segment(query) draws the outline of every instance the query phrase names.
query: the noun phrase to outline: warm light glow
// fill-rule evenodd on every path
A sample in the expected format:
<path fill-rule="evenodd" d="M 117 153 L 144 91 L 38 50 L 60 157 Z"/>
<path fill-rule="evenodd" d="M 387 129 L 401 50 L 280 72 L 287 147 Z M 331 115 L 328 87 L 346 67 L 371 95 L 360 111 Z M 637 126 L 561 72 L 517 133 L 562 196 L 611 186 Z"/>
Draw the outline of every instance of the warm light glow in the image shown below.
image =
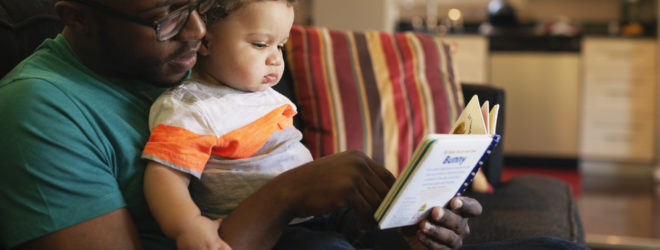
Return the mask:
<path fill-rule="evenodd" d="M 621 243 L 621 239 L 619 237 L 615 236 L 607 236 L 606 242 L 609 244 L 617 244 Z"/>
<path fill-rule="evenodd" d="M 453 21 L 457 21 L 461 19 L 462 15 L 461 11 L 455 8 L 453 8 L 449 10 L 448 15 L 449 19 Z"/>

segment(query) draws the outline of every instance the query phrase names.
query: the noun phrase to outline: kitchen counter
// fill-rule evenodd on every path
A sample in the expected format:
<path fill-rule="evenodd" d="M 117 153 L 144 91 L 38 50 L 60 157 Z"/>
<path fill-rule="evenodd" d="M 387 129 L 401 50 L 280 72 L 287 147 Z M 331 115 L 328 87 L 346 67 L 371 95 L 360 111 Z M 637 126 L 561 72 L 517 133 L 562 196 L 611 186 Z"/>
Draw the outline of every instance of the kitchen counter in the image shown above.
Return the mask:
<path fill-rule="evenodd" d="M 571 52 L 580 53 L 582 41 L 585 37 L 598 37 L 621 38 L 632 39 L 656 37 L 656 24 L 643 24 L 646 33 L 642 36 L 629 37 L 608 35 L 608 25 L 603 23 L 585 24 L 582 25 L 582 31 L 580 35 L 570 36 L 548 35 L 539 35 L 534 24 L 527 23 L 513 28 L 493 28 L 489 35 L 484 35 L 479 33 L 479 24 L 471 23 L 473 24 L 465 24 L 462 30 L 458 31 L 454 30 L 450 30 L 446 35 L 453 36 L 459 36 L 463 35 L 474 36 L 483 36 L 488 38 L 489 51 L 494 52 Z M 399 22 L 398 31 L 413 31 L 412 26 Z"/>

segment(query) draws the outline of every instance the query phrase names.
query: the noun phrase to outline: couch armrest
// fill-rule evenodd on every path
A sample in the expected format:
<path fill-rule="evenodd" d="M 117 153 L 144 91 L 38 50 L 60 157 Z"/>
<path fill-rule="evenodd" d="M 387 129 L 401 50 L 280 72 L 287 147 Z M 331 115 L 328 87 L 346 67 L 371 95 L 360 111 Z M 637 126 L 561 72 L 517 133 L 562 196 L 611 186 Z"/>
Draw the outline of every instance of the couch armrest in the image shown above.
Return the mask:
<path fill-rule="evenodd" d="M 467 103 L 471 97 L 475 94 L 479 96 L 481 102 L 488 100 L 491 107 L 495 104 L 499 104 L 500 106 L 497 124 L 496 133 L 502 136 L 501 141 L 505 139 L 503 134 L 505 109 L 505 93 L 503 89 L 496 87 L 487 85 L 463 83 L 462 87 L 465 103 Z M 493 151 L 483 169 L 486 176 L 490 184 L 496 187 L 500 184 L 501 175 L 503 164 L 502 141 L 499 144 Z"/>

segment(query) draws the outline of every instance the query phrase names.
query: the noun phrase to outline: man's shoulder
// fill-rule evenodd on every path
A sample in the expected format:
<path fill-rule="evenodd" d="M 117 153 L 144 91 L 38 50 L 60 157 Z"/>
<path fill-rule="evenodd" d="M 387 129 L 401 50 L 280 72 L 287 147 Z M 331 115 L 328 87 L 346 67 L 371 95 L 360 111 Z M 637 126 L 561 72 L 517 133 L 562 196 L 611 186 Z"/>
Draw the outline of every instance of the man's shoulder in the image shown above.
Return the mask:
<path fill-rule="evenodd" d="M 61 72 L 45 69 L 44 67 L 34 66 L 32 62 L 28 60 L 22 62 L 5 76 L 5 77 L 0 80 L 0 94 L 5 93 L 8 91 L 21 91 L 23 94 L 36 93 L 43 91 L 50 91 L 54 87 L 58 85 L 58 82 L 62 82 L 63 78 Z"/>
<path fill-rule="evenodd" d="M 69 105 L 73 102 L 93 102 L 104 92 L 98 91 L 100 84 L 94 84 L 99 81 L 72 65 L 68 65 L 56 57 L 35 54 L 18 65 L 3 78 L 0 81 L 0 99 L 7 98 L 14 96 L 24 103 L 38 103 L 58 106 Z M 45 60 L 51 60 L 55 63 L 41 63 Z"/>
<path fill-rule="evenodd" d="M 58 106 L 71 104 L 68 96 L 62 87 L 67 85 L 59 82 L 51 80 L 55 77 L 50 77 L 46 75 L 40 76 L 25 74 L 23 75 L 19 74 L 15 76 L 9 75 L 0 81 L 0 99 L 11 102 L 10 106 L 0 105 L 0 108 L 6 107 L 12 109 L 33 107 L 37 104 L 46 104 L 49 106 Z"/>
<path fill-rule="evenodd" d="M 0 81 L 0 98 L 5 99 L 11 96 L 14 96 L 21 99 L 28 100 L 34 98 L 51 96 L 55 96 L 61 93 L 61 92 L 52 81 L 48 80 L 48 77 L 21 76 L 11 77 L 6 77 Z"/>

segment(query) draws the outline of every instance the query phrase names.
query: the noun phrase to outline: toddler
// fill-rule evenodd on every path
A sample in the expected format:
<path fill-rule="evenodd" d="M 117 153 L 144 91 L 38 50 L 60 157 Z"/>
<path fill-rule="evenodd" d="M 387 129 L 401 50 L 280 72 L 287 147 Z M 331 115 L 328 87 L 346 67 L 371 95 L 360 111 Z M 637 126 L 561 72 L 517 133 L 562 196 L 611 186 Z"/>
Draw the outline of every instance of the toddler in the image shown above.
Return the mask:
<path fill-rule="evenodd" d="M 291 101 L 271 88 L 281 79 L 284 70 L 283 47 L 288 38 L 294 19 L 293 0 L 224 0 L 215 5 L 204 17 L 207 24 L 207 34 L 199 51 L 199 60 L 190 78 L 180 85 L 165 92 L 151 107 L 149 120 L 151 136 L 143 151 L 142 157 L 149 160 L 145 174 L 145 194 L 151 210 L 166 235 L 177 241 L 178 248 L 193 248 L 223 245 L 217 233 L 220 220 L 226 216 L 246 198 L 276 175 L 312 160 L 311 154 L 300 142 L 302 135 L 293 125 L 292 118 L 296 113 L 296 108 Z"/>

